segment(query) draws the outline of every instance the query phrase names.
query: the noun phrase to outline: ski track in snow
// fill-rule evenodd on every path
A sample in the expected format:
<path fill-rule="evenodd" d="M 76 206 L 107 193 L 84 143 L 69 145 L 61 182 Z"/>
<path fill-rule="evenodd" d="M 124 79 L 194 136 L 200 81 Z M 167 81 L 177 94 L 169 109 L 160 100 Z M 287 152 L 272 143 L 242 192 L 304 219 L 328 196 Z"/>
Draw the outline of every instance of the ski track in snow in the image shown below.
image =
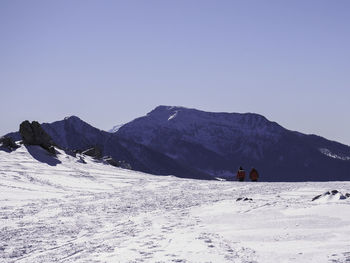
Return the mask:
<path fill-rule="evenodd" d="M 350 182 L 267 183 L 203 181 L 177 178 L 170 176 L 154 176 L 104 165 L 86 157 L 87 164 L 78 163 L 77 159 L 62 153 L 58 156 L 59 162 L 55 165 L 37 162 L 23 146 L 13 153 L 0 152 L 0 262 L 169 262 L 350 262 L 350 199 L 326 202 L 311 202 L 314 196 L 333 189 L 350 193 Z M 253 201 L 235 201 L 240 197 L 252 197 Z M 35 152 L 42 155 L 47 154 L 34 146 Z"/>

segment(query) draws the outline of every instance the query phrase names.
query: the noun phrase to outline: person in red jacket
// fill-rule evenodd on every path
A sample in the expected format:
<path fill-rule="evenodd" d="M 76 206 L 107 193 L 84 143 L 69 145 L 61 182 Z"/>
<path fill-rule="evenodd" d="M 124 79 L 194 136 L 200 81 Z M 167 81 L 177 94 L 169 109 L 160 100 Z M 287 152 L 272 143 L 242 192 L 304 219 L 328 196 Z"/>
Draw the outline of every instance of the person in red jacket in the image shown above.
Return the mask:
<path fill-rule="evenodd" d="M 244 181 L 245 179 L 245 172 L 243 168 L 241 167 L 240 167 L 237 173 L 237 177 L 236 175 L 238 181 Z"/>
<path fill-rule="evenodd" d="M 258 181 L 259 176 L 258 171 L 254 168 L 253 167 L 250 173 L 250 177 L 251 181 L 255 182 Z"/>

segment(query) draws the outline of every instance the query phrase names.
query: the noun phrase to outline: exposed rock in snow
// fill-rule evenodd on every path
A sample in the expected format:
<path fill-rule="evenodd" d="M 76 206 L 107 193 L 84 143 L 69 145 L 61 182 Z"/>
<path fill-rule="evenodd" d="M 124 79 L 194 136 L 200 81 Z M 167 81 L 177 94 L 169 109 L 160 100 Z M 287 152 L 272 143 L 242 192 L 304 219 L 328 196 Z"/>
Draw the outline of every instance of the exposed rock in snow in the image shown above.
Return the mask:
<path fill-rule="evenodd" d="M 15 150 L 20 147 L 20 146 L 16 144 L 16 143 L 12 138 L 4 136 L 5 137 L 0 137 L 0 149 L 2 149 L 6 150 L 11 151 Z"/>
<path fill-rule="evenodd" d="M 90 148 L 82 152 L 82 154 L 90 156 L 94 158 L 98 159 L 102 158 L 102 151 L 97 147 L 94 147 Z"/>
<path fill-rule="evenodd" d="M 253 201 L 253 199 L 252 198 L 244 197 L 240 197 L 235 200 L 237 201 Z"/>
<path fill-rule="evenodd" d="M 54 146 L 56 146 L 55 142 L 52 139 L 49 134 L 46 133 L 46 132 L 37 121 L 33 121 L 31 124 L 29 121 L 23 121 L 20 125 L 20 127 L 19 132 L 22 138 L 25 145 L 38 145 L 50 152 L 50 153 L 55 154 L 55 150 Z"/>
<path fill-rule="evenodd" d="M 312 200 L 313 201 L 327 202 L 340 200 L 344 200 L 350 197 L 350 195 L 349 193 L 343 194 L 339 191 L 337 190 L 331 190 L 333 191 L 328 191 L 320 195 L 315 196 Z"/>

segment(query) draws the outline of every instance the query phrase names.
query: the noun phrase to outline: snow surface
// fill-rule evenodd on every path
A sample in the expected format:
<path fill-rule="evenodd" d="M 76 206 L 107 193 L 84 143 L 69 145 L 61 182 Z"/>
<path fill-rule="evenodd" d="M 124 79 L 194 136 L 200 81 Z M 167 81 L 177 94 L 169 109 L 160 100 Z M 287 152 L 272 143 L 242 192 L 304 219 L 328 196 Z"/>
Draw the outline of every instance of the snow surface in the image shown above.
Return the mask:
<path fill-rule="evenodd" d="M 78 159 L 62 152 L 55 159 L 39 147 L 32 146 L 28 148 L 22 147 L 11 153 L 0 151 L 0 262 L 223 262 L 350 262 L 350 199 L 341 200 L 334 198 L 330 201 L 310 201 L 316 196 L 335 189 L 343 193 L 350 192 L 350 182 L 277 183 L 208 181 L 175 178 L 171 176 L 155 176 L 113 167 L 83 156 L 87 164 L 80 163 Z M 244 201 L 237 198 L 248 198 L 253 200 Z"/>
<path fill-rule="evenodd" d="M 174 111 L 176 112 L 172 114 L 168 119 L 168 121 L 172 120 L 173 119 L 176 117 L 178 111 Z"/>

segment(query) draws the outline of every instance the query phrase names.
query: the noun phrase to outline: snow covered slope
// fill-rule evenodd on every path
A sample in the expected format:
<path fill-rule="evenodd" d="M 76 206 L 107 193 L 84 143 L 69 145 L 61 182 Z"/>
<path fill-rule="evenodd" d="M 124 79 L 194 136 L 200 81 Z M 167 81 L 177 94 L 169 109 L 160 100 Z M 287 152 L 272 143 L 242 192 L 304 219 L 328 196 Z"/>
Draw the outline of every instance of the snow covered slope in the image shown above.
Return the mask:
<path fill-rule="evenodd" d="M 56 157 L 51 156 L 39 147 L 22 147 L 10 153 L 0 151 L 0 263 L 67 262 L 288 262 L 350 262 L 350 199 L 336 199 L 338 192 L 350 193 L 350 182 L 276 183 L 225 182 L 184 179 L 168 176 L 161 177 L 112 167 L 85 157 L 85 164 L 78 158 L 67 155 L 63 152 Z M 312 202 L 313 197 L 337 189 L 332 199 L 320 198 Z"/>

